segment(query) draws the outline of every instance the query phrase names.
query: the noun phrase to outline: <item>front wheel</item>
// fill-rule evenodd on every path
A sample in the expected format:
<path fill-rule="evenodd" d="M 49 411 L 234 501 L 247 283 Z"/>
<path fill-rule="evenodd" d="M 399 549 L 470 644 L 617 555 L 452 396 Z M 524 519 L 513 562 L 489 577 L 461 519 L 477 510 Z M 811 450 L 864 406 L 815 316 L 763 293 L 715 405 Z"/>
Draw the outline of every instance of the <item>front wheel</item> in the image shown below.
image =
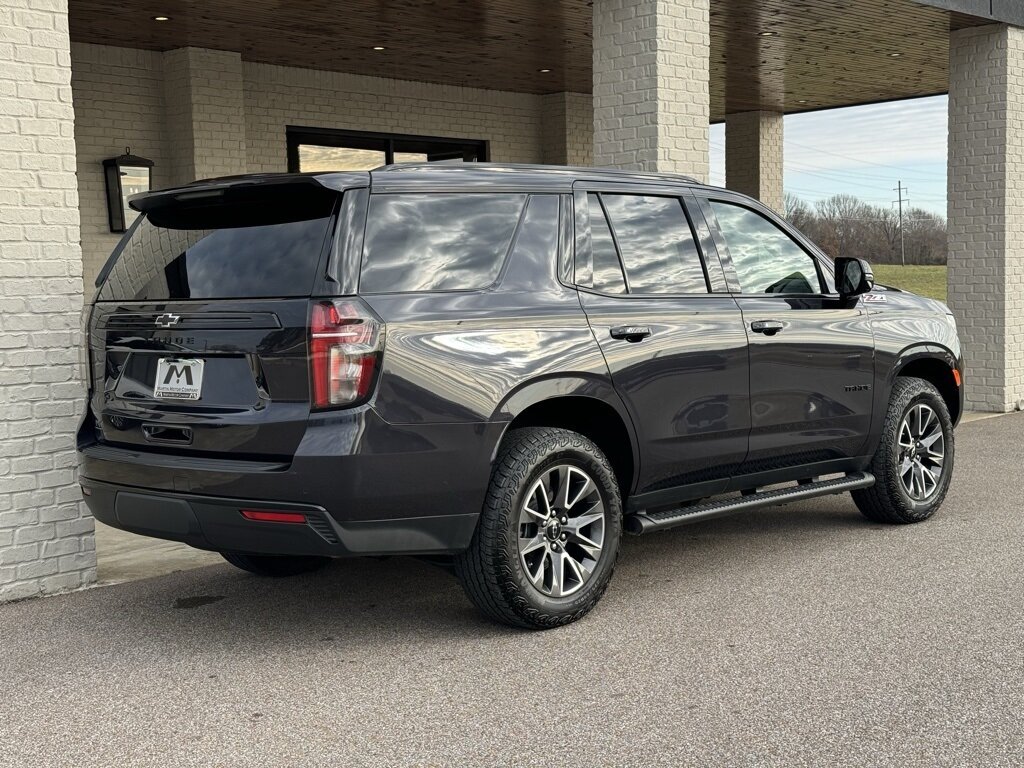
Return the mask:
<path fill-rule="evenodd" d="M 954 434 L 952 421 L 945 402 L 934 386 L 925 380 L 907 377 L 897 379 L 893 388 L 880 443 L 873 458 L 870 470 L 877 478 L 874 486 L 852 492 L 853 499 L 864 516 L 875 522 L 898 524 L 920 522 L 931 517 L 945 498 L 952 475 L 954 459 Z"/>
<path fill-rule="evenodd" d="M 592 441 L 577 433 L 555 428 L 526 428 L 513 431 L 506 437 L 494 466 L 480 521 L 468 550 L 455 558 L 456 574 L 473 603 L 492 619 L 514 626 L 542 629 L 565 625 L 587 614 L 601 598 L 613 573 L 621 534 L 622 509 L 618 485 L 608 460 Z"/>

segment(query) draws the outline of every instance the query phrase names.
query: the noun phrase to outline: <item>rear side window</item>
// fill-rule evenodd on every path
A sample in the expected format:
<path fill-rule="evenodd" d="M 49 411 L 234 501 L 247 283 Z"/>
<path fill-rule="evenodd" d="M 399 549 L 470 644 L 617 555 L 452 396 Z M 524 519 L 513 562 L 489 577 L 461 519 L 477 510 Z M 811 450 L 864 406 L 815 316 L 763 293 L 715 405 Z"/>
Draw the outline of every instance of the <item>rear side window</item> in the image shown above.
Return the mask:
<path fill-rule="evenodd" d="M 283 194 L 265 190 L 229 194 L 201 204 L 171 204 L 150 211 L 133 231 L 107 273 L 97 297 L 99 301 L 124 301 L 232 298 L 290 297 L 310 295 L 323 248 L 329 234 L 337 194 L 294 188 Z"/>
<path fill-rule="evenodd" d="M 680 200 L 674 197 L 620 194 L 602 194 L 601 198 L 608 213 L 625 269 L 629 292 L 636 294 L 683 294 L 708 292 L 708 286 L 696 242 Z"/>
<path fill-rule="evenodd" d="M 524 194 L 447 193 L 443 194 L 382 194 L 371 196 L 366 230 L 359 291 L 367 293 L 474 290 L 488 287 L 497 279 L 527 199 Z"/>

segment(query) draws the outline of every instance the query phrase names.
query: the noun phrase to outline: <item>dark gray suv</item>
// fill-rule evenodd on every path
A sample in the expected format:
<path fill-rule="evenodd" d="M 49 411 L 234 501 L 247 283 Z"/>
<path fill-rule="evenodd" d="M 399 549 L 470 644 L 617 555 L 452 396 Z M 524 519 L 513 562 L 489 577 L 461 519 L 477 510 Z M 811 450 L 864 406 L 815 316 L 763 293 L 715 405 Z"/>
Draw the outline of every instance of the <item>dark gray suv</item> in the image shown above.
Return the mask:
<path fill-rule="evenodd" d="M 962 361 L 954 320 L 942 303 L 873 284 L 870 267 L 858 258 L 833 261 L 756 200 L 680 177 L 583 168 L 427 164 L 391 166 L 367 173 L 250 176 L 207 181 L 133 198 L 139 217 L 102 270 L 89 320 L 90 405 L 79 434 L 82 491 L 96 518 L 115 527 L 221 552 L 230 563 L 261 575 L 287 575 L 315 569 L 337 556 L 405 554 L 450 562 L 473 602 L 494 619 L 525 627 L 553 627 L 581 617 L 596 604 L 612 576 L 622 532 L 642 533 L 746 509 L 847 490 L 872 522 L 910 523 L 931 517 L 946 495 L 953 467 L 954 427 L 962 410 Z"/>

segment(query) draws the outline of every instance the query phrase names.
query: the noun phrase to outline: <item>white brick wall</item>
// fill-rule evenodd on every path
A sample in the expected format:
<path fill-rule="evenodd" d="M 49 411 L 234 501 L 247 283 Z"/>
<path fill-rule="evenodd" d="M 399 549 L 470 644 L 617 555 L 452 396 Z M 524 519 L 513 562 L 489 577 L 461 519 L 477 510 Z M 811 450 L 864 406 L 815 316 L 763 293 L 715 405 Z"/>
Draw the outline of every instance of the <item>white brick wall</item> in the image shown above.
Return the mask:
<path fill-rule="evenodd" d="M 243 64 L 239 53 L 190 47 L 166 52 L 162 57 L 165 85 L 164 100 L 171 183 L 176 185 L 189 183 L 197 179 L 245 173 L 247 164 L 244 96 L 243 85 Z"/>
<path fill-rule="evenodd" d="M 169 154 L 167 150 L 164 114 L 163 55 L 158 52 L 75 43 L 71 45 L 72 87 L 74 97 L 78 184 L 85 294 L 87 300 L 92 297 L 94 278 L 121 236 L 109 231 L 102 160 L 120 155 L 129 146 L 134 154 L 154 160 L 153 183 L 157 188 L 172 184 Z"/>
<path fill-rule="evenodd" d="M 542 159 L 544 163 L 580 166 L 593 165 L 593 110 L 591 94 L 560 92 L 541 96 L 542 112 Z"/>
<path fill-rule="evenodd" d="M 432 84 L 243 62 L 248 170 L 252 172 L 287 171 L 285 128 L 290 125 L 442 136 L 488 140 L 493 162 L 541 162 L 541 96 Z"/>
<path fill-rule="evenodd" d="M 81 259 L 66 1 L 0 0 L 0 295 L 0 495 L 0 601 L 77 588 L 95 580 L 93 521 L 85 511 L 75 479 L 75 434 L 83 403 L 78 350 L 82 302 Z"/>
<path fill-rule="evenodd" d="M 950 40 L 949 151 L 948 175 L 949 303 L 956 316 L 967 364 L 965 383 L 969 409 L 1008 411 L 1024 396 L 1024 29 L 997 24 L 951 32 Z"/>
<path fill-rule="evenodd" d="M 709 71 L 710 32 L 709 21 L 709 0 L 593 0 L 593 60 L 595 132 L 594 151 L 596 165 L 640 170 L 684 173 L 705 181 L 708 177 Z"/>
<path fill-rule="evenodd" d="M 784 143 L 783 114 L 774 112 L 756 111 L 726 115 L 726 187 L 755 198 L 777 211 L 783 210 Z"/>

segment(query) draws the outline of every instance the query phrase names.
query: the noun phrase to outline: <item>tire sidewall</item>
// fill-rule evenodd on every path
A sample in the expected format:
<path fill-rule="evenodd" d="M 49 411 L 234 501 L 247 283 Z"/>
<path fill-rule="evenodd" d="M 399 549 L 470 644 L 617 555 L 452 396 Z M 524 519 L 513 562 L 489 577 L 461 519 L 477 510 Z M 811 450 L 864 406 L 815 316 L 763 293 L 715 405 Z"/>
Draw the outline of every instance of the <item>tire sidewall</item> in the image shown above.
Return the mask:
<path fill-rule="evenodd" d="M 587 450 L 559 445 L 557 449 L 536 458 L 526 475 L 526 480 L 510 496 L 507 518 L 509 522 L 502 549 L 502 558 L 511 570 L 516 593 L 509 596 L 514 604 L 554 616 L 572 615 L 593 605 L 605 589 L 614 569 L 621 537 L 622 509 L 616 482 L 608 464 Z M 605 507 L 605 539 L 601 557 L 594 573 L 581 589 L 566 598 L 554 598 L 543 594 L 531 583 L 520 558 L 518 538 L 519 516 L 528 492 L 544 472 L 559 464 L 574 466 L 586 472 L 598 485 L 598 490 Z M 580 438 L 592 450 L 597 451 L 587 440 Z"/>

